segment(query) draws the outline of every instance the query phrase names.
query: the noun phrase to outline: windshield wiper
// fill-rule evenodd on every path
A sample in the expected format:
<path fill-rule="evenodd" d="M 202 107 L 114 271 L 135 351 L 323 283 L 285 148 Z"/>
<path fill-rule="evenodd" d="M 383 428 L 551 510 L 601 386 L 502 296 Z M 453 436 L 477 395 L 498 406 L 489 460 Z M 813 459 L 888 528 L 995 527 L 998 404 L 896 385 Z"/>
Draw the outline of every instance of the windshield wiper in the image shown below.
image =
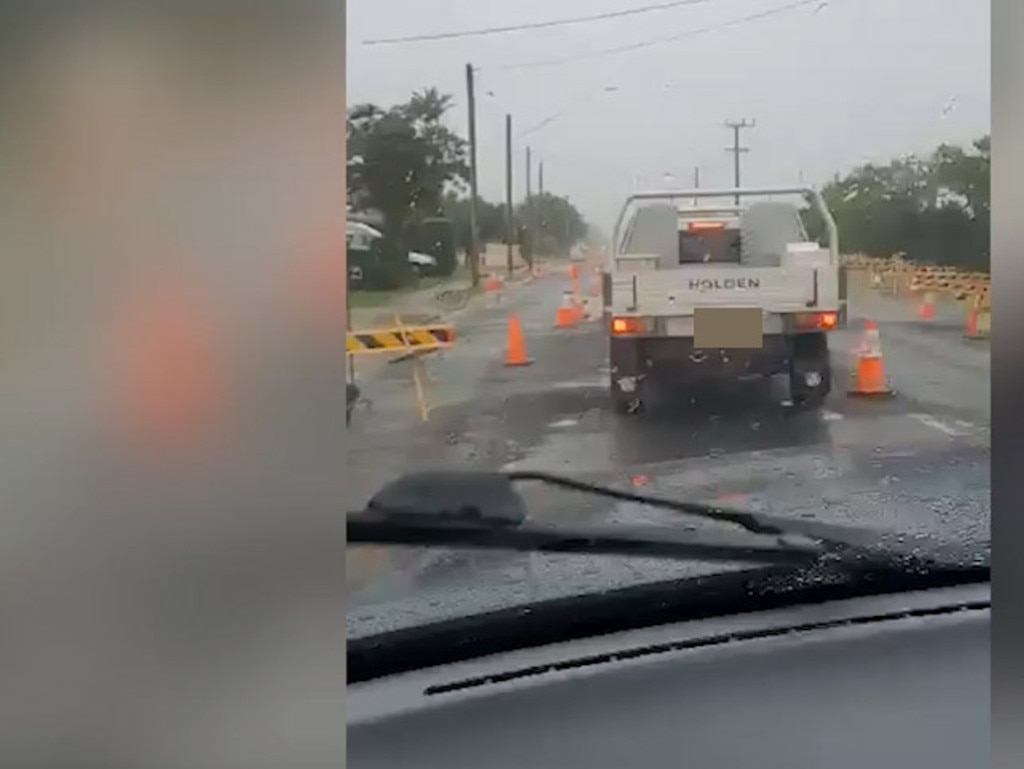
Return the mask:
<path fill-rule="evenodd" d="M 613 527 L 564 527 L 524 523 L 512 528 L 489 522 L 448 520 L 442 523 L 427 520 L 397 519 L 386 514 L 368 512 L 349 515 L 347 525 L 348 544 L 402 545 L 406 546 L 484 549 L 495 549 L 509 551 L 590 554 L 713 561 L 803 564 L 817 559 L 827 551 L 813 542 L 762 535 L 727 533 L 708 534 L 667 527 Z"/>
<path fill-rule="evenodd" d="M 853 552 L 862 558 L 879 546 L 878 532 L 726 509 L 717 506 L 663 499 L 538 472 L 487 473 L 477 472 L 431 472 L 406 475 L 380 490 L 361 513 L 349 514 L 347 524 L 349 544 L 508 550 L 512 551 L 589 554 L 712 561 L 800 564 L 816 561 L 826 555 Z M 533 481 L 594 495 L 672 510 L 680 514 L 734 526 L 740 531 L 696 531 L 674 526 L 634 526 L 618 525 L 567 527 L 530 522 L 524 500 L 512 484 L 524 481 Z"/>

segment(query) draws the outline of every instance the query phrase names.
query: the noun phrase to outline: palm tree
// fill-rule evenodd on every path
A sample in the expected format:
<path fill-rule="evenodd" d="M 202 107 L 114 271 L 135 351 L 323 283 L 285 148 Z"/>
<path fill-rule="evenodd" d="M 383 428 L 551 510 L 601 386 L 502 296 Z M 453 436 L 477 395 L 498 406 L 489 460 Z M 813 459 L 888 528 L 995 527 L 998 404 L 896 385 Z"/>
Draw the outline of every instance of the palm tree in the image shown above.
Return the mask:
<path fill-rule="evenodd" d="M 420 92 L 413 94 L 406 106 L 407 116 L 414 121 L 419 120 L 429 123 L 439 122 L 444 115 L 451 107 L 453 103 L 452 95 L 442 94 L 434 87 L 429 87 Z"/>

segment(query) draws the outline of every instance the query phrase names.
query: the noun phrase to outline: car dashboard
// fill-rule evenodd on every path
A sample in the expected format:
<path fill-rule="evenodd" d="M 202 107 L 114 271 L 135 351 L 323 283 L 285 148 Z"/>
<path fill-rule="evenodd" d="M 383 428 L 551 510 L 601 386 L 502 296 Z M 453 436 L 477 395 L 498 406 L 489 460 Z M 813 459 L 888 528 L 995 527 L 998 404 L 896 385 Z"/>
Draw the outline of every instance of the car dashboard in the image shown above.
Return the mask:
<path fill-rule="evenodd" d="M 490 769 L 687 767 L 780 769 L 876 766 L 937 769 L 987 766 L 990 762 L 990 586 L 973 585 L 912 593 L 869 597 L 668 625 L 529 649 L 349 685 L 347 695 L 348 765 L 357 769 L 483 767 Z"/>

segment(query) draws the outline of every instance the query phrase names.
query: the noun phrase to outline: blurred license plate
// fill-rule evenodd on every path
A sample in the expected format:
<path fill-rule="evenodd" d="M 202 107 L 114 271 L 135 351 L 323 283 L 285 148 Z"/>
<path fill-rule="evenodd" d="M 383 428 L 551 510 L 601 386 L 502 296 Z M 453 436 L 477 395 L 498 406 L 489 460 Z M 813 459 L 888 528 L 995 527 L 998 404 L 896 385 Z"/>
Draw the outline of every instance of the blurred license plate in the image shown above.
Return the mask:
<path fill-rule="evenodd" d="M 716 348 L 721 349 L 763 349 L 764 323 L 764 311 L 760 308 L 706 308 L 696 307 L 694 313 L 694 347 L 700 349 Z"/>

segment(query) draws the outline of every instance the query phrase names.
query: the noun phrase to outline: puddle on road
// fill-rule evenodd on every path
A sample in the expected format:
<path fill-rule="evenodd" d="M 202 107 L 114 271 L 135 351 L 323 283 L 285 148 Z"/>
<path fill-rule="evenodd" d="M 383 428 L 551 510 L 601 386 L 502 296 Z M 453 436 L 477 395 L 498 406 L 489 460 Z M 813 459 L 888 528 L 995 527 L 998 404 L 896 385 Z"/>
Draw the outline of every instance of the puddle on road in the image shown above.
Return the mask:
<path fill-rule="evenodd" d="M 502 406 L 506 433 L 520 446 L 526 447 L 523 458 L 505 464 L 508 469 L 543 469 L 561 472 L 590 473 L 690 458 L 717 458 L 734 454 L 781 449 L 829 446 L 831 441 L 829 419 L 813 413 L 795 414 L 773 403 L 718 404 L 711 409 L 699 403 L 690 408 L 662 409 L 656 413 L 634 417 L 617 415 L 608 411 L 605 390 L 580 388 L 572 390 L 555 388 L 546 392 L 506 400 Z"/>

